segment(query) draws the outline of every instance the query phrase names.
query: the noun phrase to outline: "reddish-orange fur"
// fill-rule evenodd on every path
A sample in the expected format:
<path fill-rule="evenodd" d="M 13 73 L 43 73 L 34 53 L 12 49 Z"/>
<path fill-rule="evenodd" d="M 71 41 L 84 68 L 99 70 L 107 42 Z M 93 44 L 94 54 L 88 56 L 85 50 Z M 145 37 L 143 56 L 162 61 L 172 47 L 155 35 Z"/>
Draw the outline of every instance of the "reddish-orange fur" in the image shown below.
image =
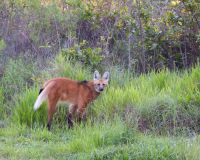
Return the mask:
<path fill-rule="evenodd" d="M 103 79 L 97 78 L 92 81 L 77 81 L 66 78 L 55 78 L 46 82 L 43 87 L 43 92 L 42 90 L 41 94 L 45 95 L 48 102 L 48 122 L 47 126 L 50 131 L 50 129 L 53 116 L 56 111 L 56 105 L 58 101 L 65 101 L 69 103 L 70 103 L 68 116 L 67 117 L 69 128 L 73 126 L 73 120 L 72 120 L 75 113 L 77 113 L 79 118 L 83 120 L 84 119 L 86 118 L 86 113 L 85 113 L 87 105 L 97 97 L 100 93 L 99 89 L 98 91 L 98 86 L 106 86 L 108 82 L 108 79 Z"/>

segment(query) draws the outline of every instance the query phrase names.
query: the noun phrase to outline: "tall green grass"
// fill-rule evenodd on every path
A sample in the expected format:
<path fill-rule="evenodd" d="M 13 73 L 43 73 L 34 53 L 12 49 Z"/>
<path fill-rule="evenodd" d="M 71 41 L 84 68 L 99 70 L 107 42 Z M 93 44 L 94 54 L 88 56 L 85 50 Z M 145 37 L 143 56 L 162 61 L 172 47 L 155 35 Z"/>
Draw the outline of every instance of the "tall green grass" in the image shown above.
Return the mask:
<path fill-rule="evenodd" d="M 200 77 L 200 67 L 197 66 L 188 71 L 181 72 L 171 72 L 168 70 L 163 70 L 158 73 L 154 72 L 136 77 L 132 76 L 126 72 L 117 68 L 110 68 L 111 79 L 110 83 L 105 92 L 100 95 L 95 102 L 91 104 L 88 110 L 88 116 L 90 120 L 102 122 L 105 119 L 111 119 L 116 116 L 116 115 L 125 120 L 130 127 L 137 128 L 142 128 L 143 132 L 153 131 L 159 134 L 173 134 L 190 132 L 191 131 L 198 132 L 200 128 L 199 127 L 200 107 L 199 109 L 200 101 L 200 89 L 199 85 Z M 84 69 L 80 64 L 74 63 L 67 59 L 59 55 L 53 64 L 52 68 L 57 76 L 63 76 L 78 80 L 91 79 L 93 73 L 88 69 Z M 36 98 L 36 88 L 31 88 L 21 95 L 17 102 L 14 119 L 21 124 L 27 123 L 30 127 L 34 123 L 38 123 L 40 118 L 30 120 L 30 117 L 34 115 L 32 107 Z M 58 107 L 58 111 L 55 117 L 56 121 L 54 122 L 57 124 L 65 125 L 66 106 Z M 42 124 L 45 124 L 45 110 L 37 113 L 41 118 L 43 113 Z M 25 110 L 27 114 L 22 114 Z"/>
<path fill-rule="evenodd" d="M 149 124 L 148 128 L 154 129 L 157 131 L 165 131 L 166 132 L 172 129 L 178 129 L 186 127 L 190 127 L 198 131 L 198 122 L 200 115 L 200 110 L 199 106 L 200 104 L 199 97 L 200 87 L 199 89 L 200 73 L 200 69 L 198 66 L 189 71 L 186 71 L 182 73 L 171 72 L 167 70 L 163 70 L 158 73 L 152 72 L 146 75 L 142 75 L 138 77 L 125 78 L 120 76 L 112 77 L 112 81 L 106 92 L 91 106 L 92 110 L 95 112 L 97 117 L 103 114 L 107 116 L 111 116 L 111 118 L 113 114 L 123 115 L 126 110 L 131 107 L 132 111 L 139 113 L 139 119 L 145 119 Z M 122 86 L 116 85 L 115 84 L 114 80 L 123 82 L 125 80 L 126 83 Z M 111 73 L 111 75 L 120 75 L 115 73 L 119 71 L 114 71 L 114 74 Z"/>
<path fill-rule="evenodd" d="M 35 102 L 38 95 L 38 91 L 36 86 L 35 88 L 28 89 L 23 93 L 20 95 L 16 101 L 16 106 L 15 106 L 12 118 L 15 124 L 19 125 L 22 124 L 32 127 L 37 126 L 43 126 L 46 124 L 47 118 L 47 108 L 45 104 L 43 104 L 37 112 L 34 112 L 33 107 Z"/>
<path fill-rule="evenodd" d="M 199 127 L 200 107 L 200 67 L 198 66 L 192 68 L 191 70 L 179 72 L 172 72 L 168 70 L 163 70 L 158 73 L 152 72 L 145 75 L 135 76 L 117 67 L 113 67 L 109 69 L 111 77 L 110 82 L 107 88 L 94 102 L 90 104 L 87 113 L 87 122 L 85 126 L 81 124 L 76 124 L 72 130 L 67 130 L 65 117 L 68 109 L 67 105 L 63 104 L 58 106 L 58 110 L 54 117 L 51 133 L 46 129 L 47 119 L 47 104 L 45 103 L 34 113 L 33 106 L 36 100 L 42 82 L 50 78 L 61 76 L 79 80 L 92 79 L 94 73 L 88 68 L 84 68 L 78 63 L 74 63 L 60 54 L 51 64 L 51 69 L 42 71 L 33 77 L 34 84 L 29 87 L 24 85 L 22 90 L 17 90 L 17 95 L 12 101 L 13 106 L 7 105 L 11 108 L 10 124 L 6 126 L 0 126 L 0 158 L 9 159 L 91 159 L 99 160 L 104 159 L 147 159 L 151 160 L 160 159 L 175 159 L 198 160 L 200 156 L 199 150 L 200 146 Z M 0 98 L 0 102 L 5 108 L 7 98 L 3 96 Z M 0 95 L 4 93 L 5 88 L 2 84 L 0 91 Z M 3 110 L 0 109 L 0 114 L 5 115 Z M 19 83 L 22 85 L 27 83 Z M 12 91 L 9 93 L 16 93 Z"/>

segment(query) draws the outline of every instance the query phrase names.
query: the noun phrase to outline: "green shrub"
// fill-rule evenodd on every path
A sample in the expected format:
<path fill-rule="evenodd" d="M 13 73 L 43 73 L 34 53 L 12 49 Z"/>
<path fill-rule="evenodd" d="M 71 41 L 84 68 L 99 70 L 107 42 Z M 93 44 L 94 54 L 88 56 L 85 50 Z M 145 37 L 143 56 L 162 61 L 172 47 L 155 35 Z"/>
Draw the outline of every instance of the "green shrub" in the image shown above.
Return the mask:
<path fill-rule="evenodd" d="M 87 43 L 85 40 L 78 45 L 76 45 L 72 47 L 65 50 L 61 50 L 63 51 L 61 52 L 65 57 L 69 58 L 75 62 L 78 61 L 85 65 L 85 66 L 89 66 L 94 69 L 95 68 L 99 66 L 100 66 L 100 62 L 101 62 L 103 58 L 102 57 L 100 54 L 101 50 L 101 48 L 93 48 L 87 47 Z"/>

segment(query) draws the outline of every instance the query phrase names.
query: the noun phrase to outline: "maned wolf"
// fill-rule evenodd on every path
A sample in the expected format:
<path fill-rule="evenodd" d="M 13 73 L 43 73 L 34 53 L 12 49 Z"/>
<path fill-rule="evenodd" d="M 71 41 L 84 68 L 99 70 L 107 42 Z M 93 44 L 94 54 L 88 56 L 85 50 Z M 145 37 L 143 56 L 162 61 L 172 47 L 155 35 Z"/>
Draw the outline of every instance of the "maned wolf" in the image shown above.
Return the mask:
<path fill-rule="evenodd" d="M 52 121 L 53 115 L 56 111 L 56 105 L 58 101 L 65 101 L 69 103 L 69 112 L 67 116 L 68 127 L 70 128 L 73 127 L 73 118 L 76 112 L 78 114 L 79 120 L 85 120 L 86 118 L 86 113 L 85 113 L 87 105 L 92 101 L 95 100 L 98 95 L 103 91 L 109 80 L 109 72 L 105 72 L 101 78 L 101 76 L 98 71 L 94 72 L 93 80 L 89 81 L 79 81 L 73 80 L 66 78 L 55 78 L 48 81 L 44 83 L 44 85 L 42 89 L 40 89 L 39 95 L 34 105 L 34 110 L 36 111 L 41 105 L 43 101 L 47 100 L 48 102 L 48 125 L 47 123 L 48 130 L 50 130 Z"/>

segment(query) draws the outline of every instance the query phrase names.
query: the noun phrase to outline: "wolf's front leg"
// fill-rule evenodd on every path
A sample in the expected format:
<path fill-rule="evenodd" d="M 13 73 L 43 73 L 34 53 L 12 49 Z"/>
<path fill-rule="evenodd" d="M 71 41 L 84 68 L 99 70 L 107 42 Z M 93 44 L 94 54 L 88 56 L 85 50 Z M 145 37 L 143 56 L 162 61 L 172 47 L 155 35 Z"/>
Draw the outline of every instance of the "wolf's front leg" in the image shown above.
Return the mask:
<path fill-rule="evenodd" d="M 73 120 L 74 114 L 77 108 L 77 105 L 71 104 L 69 107 L 69 112 L 66 118 L 68 126 L 69 129 L 73 127 Z"/>

